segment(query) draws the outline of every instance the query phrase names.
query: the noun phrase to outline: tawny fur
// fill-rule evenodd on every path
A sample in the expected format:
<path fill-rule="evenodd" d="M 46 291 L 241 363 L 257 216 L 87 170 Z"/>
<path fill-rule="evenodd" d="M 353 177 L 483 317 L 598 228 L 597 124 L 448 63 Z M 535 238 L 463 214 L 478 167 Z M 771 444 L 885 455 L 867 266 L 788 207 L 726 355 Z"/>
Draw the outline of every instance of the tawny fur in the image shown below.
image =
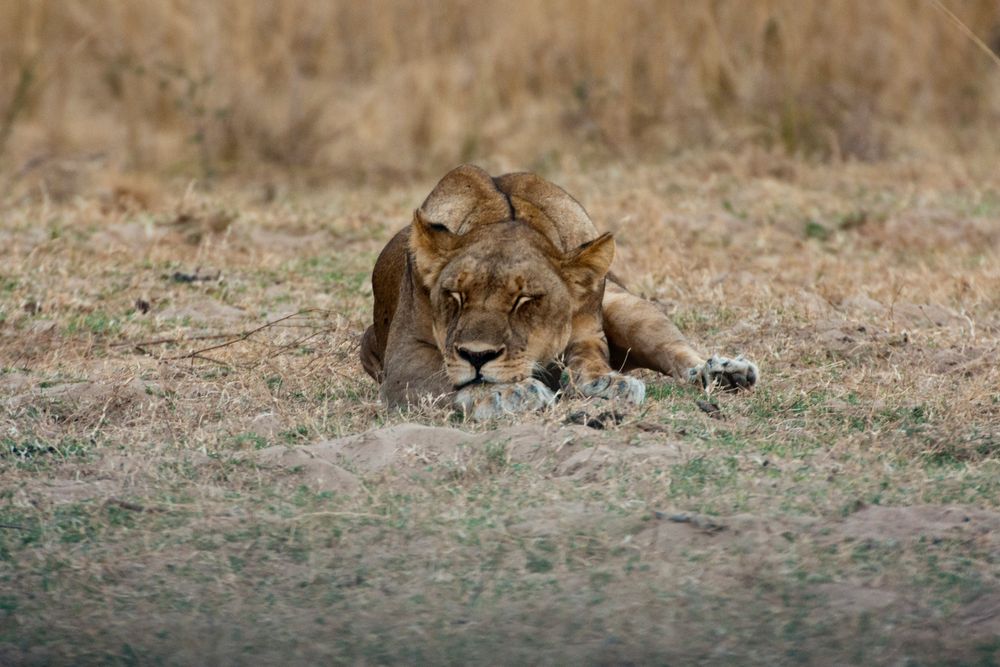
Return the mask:
<path fill-rule="evenodd" d="M 647 368 L 692 381 L 706 364 L 659 307 L 628 292 L 616 279 L 606 280 L 614 255 L 614 242 L 608 233 L 600 236 L 582 206 L 558 187 L 531 173 L 510 174 L 493 179 L 476 167 L 465 164 L 446 175 L 414 214 L 413 223 L 399 232 L 379 255 L 373 274 L 374 320 L 362 339 L 361 358 L 366 371 L 381 385 L 382 396 L 391 406 L 413 403 L 427 396 L 454 396 L 457 389 L 472 383 L 489 385 L 486 389 L 464 388 L 463 401 L 471 391 L 491 391 L 490 387 L 521 384 L 517 396 L 538 394 L 538 390 L 523 384 L 544 367 L 559 363 L 568 373 L 558 373 L 573 387 L 605 392 L 636 383 L 642 400 L 642 383 L 632 378 L 616 384 L 610 380 L 619 369 Z M 626 387 L 628 396 L 636 396 L 635 387 Z"/>

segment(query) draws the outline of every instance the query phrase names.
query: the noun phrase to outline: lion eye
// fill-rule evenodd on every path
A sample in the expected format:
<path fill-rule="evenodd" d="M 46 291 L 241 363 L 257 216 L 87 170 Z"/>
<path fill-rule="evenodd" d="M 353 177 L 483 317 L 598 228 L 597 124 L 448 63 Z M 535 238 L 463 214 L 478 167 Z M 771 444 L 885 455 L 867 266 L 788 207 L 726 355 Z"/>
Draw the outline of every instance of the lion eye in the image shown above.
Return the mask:
<path fill-rule="evenodd" d="M 537 298 L 537 297 L 530 295 L 522 295 L 516 298 L 512 311 L 512 312 L 516 312 L 522 305 Z"/>
<path fill-rule="evenodd" d="M 457 303 L 460 308 L 463 306 L 463 297 L 461 293 L 453 291 L 449 291 L 448 293 Z"/>

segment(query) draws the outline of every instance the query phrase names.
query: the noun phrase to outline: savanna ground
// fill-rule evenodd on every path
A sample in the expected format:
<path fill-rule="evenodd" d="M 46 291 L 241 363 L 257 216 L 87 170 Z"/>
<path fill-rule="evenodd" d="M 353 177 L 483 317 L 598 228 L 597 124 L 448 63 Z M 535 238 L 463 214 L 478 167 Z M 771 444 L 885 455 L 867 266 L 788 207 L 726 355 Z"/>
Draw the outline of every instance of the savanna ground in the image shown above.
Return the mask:
<path fill-rule="evenodd" d="M 331 187 L 310 194 L 251 181 L 200 189 L 183 183 L 94 185 L 63 201 L 26 195 L 3 212 L 0 238 L 0 664 L 605 663 L 994 665 L 1000 660 L 1000 184 L 993 158 L 822 164 L 760 149 L 731 153 L 699 151 L 640 166 L 593 165 L 545 173 L 580 198 L 600 227 L 617 233 L 620 268 L 636 291 L 667 304 L 681 328 L 706 352 L 744 353 L 761 365 L 760 387 L 746 395 L 709 395 L 648 372 L 646 405 L 617 419 L 603 405 L 565 400 L 553 411 L 506 422 L 469 424 L 440 407 L 403 415 L 386 411 L 357 359 L 359 337 L 370 318 L 370 269 L 381 246 L 421 201 L 434 179 L 395 186 Z"/>

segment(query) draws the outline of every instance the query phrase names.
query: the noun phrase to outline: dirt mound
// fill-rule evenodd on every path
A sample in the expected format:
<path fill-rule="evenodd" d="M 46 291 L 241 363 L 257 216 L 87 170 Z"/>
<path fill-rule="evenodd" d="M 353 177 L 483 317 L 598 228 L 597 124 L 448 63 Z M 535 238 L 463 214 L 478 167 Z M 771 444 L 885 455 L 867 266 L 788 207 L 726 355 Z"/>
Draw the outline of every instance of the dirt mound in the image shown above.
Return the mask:
<path fill-rule="evenodd" d="M 115 480 L 106 479 L 96 480 L 80 480 L 55 479 L 26 483 L 13 492 L 12 500 L 15 507 L 37 507 L 80 502 L 97 498 L 109 498 L 121 489 L 122 484 Z"/>
<path fill-rule="evenodd" d="M 373 474 L 396 468 L 410 468 L 434 463 L 454 458 L 459 445 L 469 442 L 475 436 L 455 429 L 424 426 L 407 423 L 356 435 L 321 442 L 311 445 L 299 447 L 276 446 L 260 450 L 253 457 L 260 462 L 284 467 L 300 465 L 302 461 L 318 461 L 346 468 L 360 474 Z"/>
<path fill-rule="evenodd" d="M 50 413 L 66 416 L 91 410 L 107 410 L 155 400 L 163 391 L 157 383 L 134 378 L 112 382 L 70 381 L 32 387 L 33 382 L 23 380 L 25 376 L 14 376 L 10 378 L 8 386 L 15 388 L 16 392 L 0 404 L 5 408 L 12 411 L 29 406 L 41 408 Z"/>
<path fill-rule="evenodd" d="M 353 494 L 361 489 L 360 476 L 371 475 L 395 469 L 414 469 L 454 460 L 459 446 L 473 440 L 475 436 L 455 429 L 431 427 L 406 423 L 357 435 L 321 442 L 313 445 L 298 447 L 274 446 L 253 453 L 252 458 L 262 464 L 300 473 L 305 483 L 319 491 L 332 491 L 344 494 Z"/>
<path fill-rule="evenodd" d="M 301 473 L 303 482 L 318 491 L 329 491 L 351 495 L 361 489 L 361 484 L 357 476 L 349 472 L 342 467 L 312 452 L 307 448 L 290 448 L 278 446 L 262 450 L 256 458 L 262 463 L 284 469 L 293 470 Z"/>
<path fill-rule="evenodd" d="M 529 462 L 543 458 L 555 448 L 544 425 L 520 425 L 494 431 L 471 433 L 454 428 L 432 427 L 409 422 L 301 447 L 275 446 L 260 450 L 249 456 L 264 465 L 301 473 L 306 483 L 320 490 L 354 493 L 360 489 L 358 478 L 394 473 L 404 479 L 408 476 L 453 475 L 466 469 L 470 456 L 491 446 L 507 462 L 514 460 Z"/>
<path fill-rule="evenodd" d="M 900 507 L 868 506 L 848 516 L 843 523 L 833 529 L 835 533 L 843 537 L 860 540 L 885 541 L 889 540 L 904 541 L 917 540 L 980 539 L 1000 544 L 1000 513 L 959 506 L 916 505 Z"/>
<path fill-rule="evenodd" d="M 680 460 L 681 446 L 671 443 L 646 443 L 639 437 L 637 444 L 626 444 L 614 433 L 600 433 L 586 427 L 551 424 L 521 424 L 489 431 L 471 433 L 455 428 L 432 427 L 409 423 L 398 425 L 300 447 L 276 446 L 254 452 L 251 457 L 261 464 L 302 473 L 307 483 L 321 489 L 349 493 L 358 489 L 356 478 L 394 473 L 403 479 L 410 477 L 447 477 L 467 473 L 475 458 L 485 453 L 501 465 L 520 464 L 529 466 L 554 477 L 569 477 L 579 481 L 592 481 L 604 470 L 623 464 L 667 463 Z"/>

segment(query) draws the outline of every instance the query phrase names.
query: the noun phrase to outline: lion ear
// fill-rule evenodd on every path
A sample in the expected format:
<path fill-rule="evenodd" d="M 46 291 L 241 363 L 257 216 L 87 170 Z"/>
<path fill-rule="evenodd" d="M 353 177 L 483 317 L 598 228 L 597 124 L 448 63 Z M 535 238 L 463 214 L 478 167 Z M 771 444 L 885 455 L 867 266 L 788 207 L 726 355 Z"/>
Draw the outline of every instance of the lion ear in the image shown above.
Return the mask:
<path fill-rule="evenodd" d="M 611 233 L 606 233 L 593 240 L 585 243 L 564 256 L 562 263 L 564 274 L 571 289 L 577 298 L 583 298 L 597 290 L 606 276 L 614 259 L 615 253 L 615 242 Z"/>
<path fill-rule="evenodd" d="M 480 225 L 513 219 L 513 212 L 505 195 L 498 190 L 491 177 L 483 169 L 466 163 L 452 170 L 441 179 L 420 207 L 425 219 L 433 223 L 443 225 L 456 234 L 463 234 Z"/>
<path fill-rule="evenodd" d="M 428 221 L 422 209 L 416 209 L 414 215 L 410 235 L 409 244 L 415 263 L 417 272 L 425 287 L 429 287 L 450 259 L 457 244 L 458 236 L 450 231 L 445 225 Z"/>

